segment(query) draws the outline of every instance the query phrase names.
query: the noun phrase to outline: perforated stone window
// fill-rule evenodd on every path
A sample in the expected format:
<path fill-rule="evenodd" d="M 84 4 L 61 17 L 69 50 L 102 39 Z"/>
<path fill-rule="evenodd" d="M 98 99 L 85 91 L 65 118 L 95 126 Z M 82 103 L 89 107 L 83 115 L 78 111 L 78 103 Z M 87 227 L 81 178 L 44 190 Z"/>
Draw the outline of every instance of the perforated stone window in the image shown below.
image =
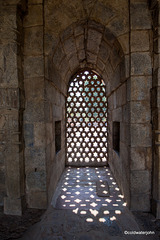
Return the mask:
<path fill-rule="evenodd" d="M 57 154 L 61 149 L 61 121 L 56 121 L 55 124 L 55 150 Z"/>
<path fill-rule="evenodd" d="M 98 166 L 106 165 L 107 159 L 107 99 L 105 95 L 105 85 L 103 80 L 98 74 L 93 71 L 86 69 L 88 70 L 81 71 L 74 76 L 71 81 L 68 90 L 68 94 L 66 108 L 66 128 L 67 150 L 67 165 L 90 166 Z"/>
<path fill-rule="evenodd" d="M 120 122 L 113 122 L 113 148 L 118 154 L 120 151 Z"/>

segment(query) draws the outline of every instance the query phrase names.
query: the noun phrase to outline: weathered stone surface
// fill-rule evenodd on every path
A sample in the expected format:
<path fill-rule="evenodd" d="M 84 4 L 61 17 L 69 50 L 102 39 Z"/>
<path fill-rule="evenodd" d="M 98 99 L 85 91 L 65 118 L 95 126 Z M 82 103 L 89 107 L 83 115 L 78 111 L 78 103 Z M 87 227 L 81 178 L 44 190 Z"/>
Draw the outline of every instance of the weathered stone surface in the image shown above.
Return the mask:
<path fill-rule="evenodd" d="M 140 146 L 143 147 L 150 147 L 152 143 L 151 132 L 151 128 L 150 124 L 131 124 L 131 143 L 132 147 L 137 147 L 135 146 L 140 147 Z"/>
<path fill-rule="evenodd" d="M 28 3 L 31 4 L 42 4 L 43 2 L 43 0 L 28 0 Z"/>
<path fill-rule="evenodd" d="M 89 63 L 96 64 L 97 56 L 96 55 L 91 53 L 92 52 L 87 52 L 86 57 L 87 55 L 87 62 Z"/>
<path fill-rule="evenodd" d="M 132 31 L 131 34 L 131 52 L 135 52 L 139 51 L 140 52 L 145 51 L 149 51 L 149 46 L 150 48 L 149 43 L 150 45 L 149 38 L 149 32 L 147 31 Z"/>
<path fill-rule="evenodd" d="M 102 34 L 99 32 L 92 29 L 89 29 L 88 32 L 87 46 L 87 50 L 94 53 L 98 54 L 99 48 L 100 43 L 102 38 Z"/>
<path fill-rule="evenodd" d="M 94 7 L 94 8 L 91 13 L 92 18 L 95 18 L 97 22 L 100 18 L 102 22 L 105 26 L 109 21 L 115 14 L 114 10 L 109 4 L 106 6 L 103 4 L 97 1 Z"/>
<path fill-rule="evenodd" d="M 76 46 L 78 51 L 84 49 L 84 43 L 85 39 L 84 41 L 84 35 L 80 35 L 76 37 Z"/>
<path fill-rule="evenodd" d="M 145 170 L 145 166 L 146 166 L 145 162 L 146 156 L 147 154 L 146 149 L 138 147 L 134 148 L 131 148 L 131 170 Z"/>
<path fill-rule="evenodd" d="M 148 76 L 142 77 L 144 76 L 139 76 L 137 77 L 132 77 L 131 80 L 131 95 L 130 93 L 131 100 L 138 100 L 136 101 L 141 100 L 139 101 L 144 100 L 149 100 L 150 96 L 150 92 L 151 86 L 152 78 Z"/>
<path fill-rule="evenodd" d="M 150 195 L 148 194 L 139 194 L 135 195 L 132 195 L 131 198 L 131 210 L 137 211 L 141 211 L 148 212 L 150 211 Z"/>
<path fill-rule="evenodd" d="M 35 26 L 37 27 L 30 27 L 25 29 L 24 44 L 24 54 L 27 55 L 39 55 L 43 54 L 43 27 L 39 26 Z"/>
<path fill-rule="evenodd" d="M 131 171 L 131 194 L 135 195 L 138 194 L 149 194 L 150 192 L 150 176 L 149 171 L 145 170 L 133 170 L 135 171 Z"/>
<path fill-rule="evenodd" d="M 33 172 L 27 173 L 26 178 L 27 189 L 31 190 L 29 191 L 34 190 L 38 190 L 45 191 L 46 189 L 46 175 L 45 171 L 37 171 Z"/>
<path fill-rule="evenodd" d="M 24 125 L 24 131 L 25 143 L 26 147 L 33 147 L 34 143 L 34 127 L 33 123 L 27 123 L 25 124 Z"/>
<path fill-rule="evenodd" d="M 113 110 L 112 113 L 112 121 L 116 121 L 121 122 L 122 120 L 122 108 L 120 107 L 118 108 Z"/>
<path fill-rule="evenodd" d="M 72 55 L 76 53 L 76 46 L 75 39 L 72 37 L 68 38 L 67 40 L 65 40 L 63 44 L 64 44 L 64 49 L 66 54 L 68 58 L 69 59 L 70 59 Z"/>
<path fill-rule="evenodd" d="M 34 101 L 27 102 L 26 111 L 25 109 L 24 116 L 24 120 L 31 123 L 36 122 L 40 122 L 44 120 L 44 105 L 42 100 L 37 100 L 39 101 L 36 101 L 32 102 Z"/>
<path fill-rule="evenodd" d="M 69 61 L 70 67 L 71 72 L 75 72 L 75 70 L 77 70 L 79 66 L 79 62 L 77 56 L 75 55 L 71 57 Z M 64 73 L 68 72 L 68 68 L 67 71 Z"/>
<path fill-rule="evenodd" d="M 65 56 L 65 53 L 64 53 L 62 44 L 59 44 L 53 56 L 53 62 L 58 69 L 59 67 L 59 66 L 61 62 Z"/>
<path fill-rule="evenodd" d="M 108 25 L 108 26 L 111 30 L 112 34 L 114 34 L 114 36 L 118 36 L 117 37 L 126 33 L 127 33 L 129 24 L 128 19 L 129 18 L 124 18 L 124 14 L 123 17 L 119 18 L 121 17 L 118 18 L 118 17 L 113 18 Z"/>
<path fill-rule="evenodd" d="M 131 6 L 131 28 L 134 29 L 149 29 L 151 28 L 150 15 L 148 7 L 146 2 L 144 3 L 132 3 Z"/>
<path fill-rule="evenodd" d="M 131 123 L 148 123 L 146 122 L 150 123 L 151 117 L 150 106 L 150 102 L 146 101 L 135 101 L 131 102 Z"/>
<path fill-rule="evenodd" d="M 151 57 L 150 56 L 148 53 L 132 53 L 131 56 L 131 75 L 151 75 L 152 73 Z"/>
<path fill-rule="evenodd" d="M 99 53 L 98 57 L 104 62 L 106 62 L 109 57 L 109 56 L 111 49 L 109 45 L 104 41 L 102 41 L 100 46 Z"/>
<path fill-rule="evenodd" d="M 116 103 L 117 107 L 127 104 L 126 103 L 126 84 L 125 83 L 117 89 L 116 94 L 116 101 L 117 105 Z"/>
<path fill-rule="evenodd" d="M 42 209 L 46 209 L 47 205 L 47 199 L 46 192 L 44 191 L 34 191 L 27 194 L 27 201 L 30 207 L 33 208 Z"/>
<path fill-rule="evenodd" d="M 51 123 L 47 123 L 46 126 L 46 141 L 47 145 L 51 143 L 54 139 L 55 133 L 53 128 L 53 124 Z"/>
<path fill-rule="evenodd" d="M 118 37 L 119 38 L 117 38 L 123 50 L 124 54 L 128 54 L 129 52 L 129 34 L 127 33 L 123 35 Z"/>
<path fill-rule="evenodd" d="M 43 148 L 28 146 L 30 147 L 26 147 L 25 152 L 25 157 L 26 161 L 25 162 L 25 166 L 26 172 L 29 171 L 34 171 L 38 169 L 42 169 L 45 170 L 45 152 Z"/>
<path fill-rule="evenodd" d="M 37 98 L 37 99 L 41 97 L 43 97 L 44 93 L 44 79 L 43 77 L 40 77 L 36 78 L 28 78 L 24 80 L 25 90 L 25 96 L 28 102 L 29 101 L 33 99 L 33 98 Z"/>
<path fill-rule="evenodd" d="M 45 124 L 43 123 L 35 123 L 34 126 L 34 144 L 36 147 L 40 147 L 45 146 Z"/>
<path fill-rule="evenodd" d="M 7 214 L 12 215 L 16 215 L 21 216 L 22 214 L 22 206 L 21 199 L 20 199 L 5 197 L 4 200 L 4 213 Z"/>
<path fill-rule="evenodd" d="M 103 72 L 103 71 L 105 67 L 105 65 L 98 57 L 97 62 L 97 68 L 98 68 L 100 73 Z"/>
<path fill-rule="evenodd" d="M 44 75 L 44 70 L 43 63 L 44 65 L 44 60 L 42 56 L 29 56 L 25 58 L 24 63 L 24 77 L 27 78 L 40 77 Z"/>
<path fill-rule="evenodd" d="M 42 5 L 29 5 L 28 8 L 28 14 L 25 16 L 24 21 L 24 27 L 29 27 L 34 26 L 43 25 L 43 18 L 42 13 L 43 15 L 43 10 Z"/>

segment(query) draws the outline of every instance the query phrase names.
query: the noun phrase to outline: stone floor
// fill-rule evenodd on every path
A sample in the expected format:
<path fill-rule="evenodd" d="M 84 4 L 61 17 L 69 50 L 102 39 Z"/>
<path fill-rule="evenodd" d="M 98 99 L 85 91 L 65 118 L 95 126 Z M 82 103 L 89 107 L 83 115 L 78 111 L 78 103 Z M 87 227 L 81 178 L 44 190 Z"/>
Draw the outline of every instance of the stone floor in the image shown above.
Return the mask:
<path fill-rule="evenodd" d="M 153 234 L 149 234 L 152 229 L 144 229 L 138 225 L 132 213 L 128 210 L 127 205 L 124 200 L 124 197 L 121 193 L 118 186 L 113 177 L 108 167 L 93 168 L 89 167 L 81 168 L 72 168 L 68 167 L 65 171 L 57 187 L 57 189 L 53 197 L 52 204 L 43 216 L 42 220 L 29 229 L 22 239 L 23 240 L 102 240 L 136 240 L 146 240 L 159 239 L 157 233 Z M 141 234 L 135 234 L 135 232 L 141 232 Z M 148 231 L 148 235 L 146 235 Z"/>

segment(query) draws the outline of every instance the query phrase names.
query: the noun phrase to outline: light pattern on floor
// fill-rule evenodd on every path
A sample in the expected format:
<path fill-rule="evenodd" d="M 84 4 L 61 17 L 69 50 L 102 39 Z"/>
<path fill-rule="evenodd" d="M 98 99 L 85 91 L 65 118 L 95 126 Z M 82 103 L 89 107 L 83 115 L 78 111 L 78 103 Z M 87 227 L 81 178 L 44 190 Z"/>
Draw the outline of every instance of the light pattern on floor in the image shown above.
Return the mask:
<path fill-rule="evenodd" d="M 126 204 L 123 199 L 124 197 L 120 192 L 119 188 L 111 174 L 109 168 L 105 167 L 94 168 L 90 167 L 80 168 L 74 168 L 68 167 L 64 175 L 64 179 L 61 186 L 60 193 L 57 199 L 56 204 L 56 209 L 71 209 L 73 213 L 82 215 L 84 218 L 86 215 L 86 221 L 91 222 L 95 221 L 95 219 L 102 223 L 111 224 L 111 222 L 116 220 L 116 215 L 121 214 L 121 210 L 126 206 Z M 110 196 L 105 197 L 101 197 L 97 196 L 96 189 L 96 182 L 102 182 L 101 186 L 104 187 L 103 182 L 107 180 L 110 190 Z"/>

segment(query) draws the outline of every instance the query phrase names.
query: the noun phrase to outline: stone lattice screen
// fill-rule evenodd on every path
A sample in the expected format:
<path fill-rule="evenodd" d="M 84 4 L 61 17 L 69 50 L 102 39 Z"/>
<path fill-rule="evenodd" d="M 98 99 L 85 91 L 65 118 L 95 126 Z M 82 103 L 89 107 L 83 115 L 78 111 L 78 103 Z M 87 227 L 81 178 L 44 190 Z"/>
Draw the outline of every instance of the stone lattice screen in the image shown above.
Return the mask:
<path fill-rule="evenodd" d="M 68 91 L 67 103 L 66 110 L 67 108 L 66 124 L 67 154 L 67 165 L 89 166 L 106 165 L 107 159 L 107 100 L 105 94 L 105 86 L 104 82 L 94 71 L 84 70 L 75 75 L 70 83 Z"/>

